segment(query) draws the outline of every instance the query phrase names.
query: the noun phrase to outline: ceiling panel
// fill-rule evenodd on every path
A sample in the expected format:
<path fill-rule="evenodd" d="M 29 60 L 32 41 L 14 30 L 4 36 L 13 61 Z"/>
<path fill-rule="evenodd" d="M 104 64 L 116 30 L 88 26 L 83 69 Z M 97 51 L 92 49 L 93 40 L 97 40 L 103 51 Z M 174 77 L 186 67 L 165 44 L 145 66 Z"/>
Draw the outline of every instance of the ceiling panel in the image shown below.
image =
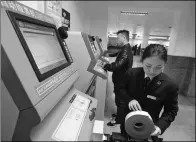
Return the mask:
<path fill-rule="evenodd" d="M 171 28 L 173 24 L 174 17 L 174 13 L 171 11 L 151 11 L 153 12 L 147 11 L 149 14 L 145 16 L 132 15 L 128 15 L 120 14 L 120 10 L 121 12 L 123 8 L 116 9 L 114 7 L 113 9 L 108 11 L 108 23 L 112 23 L 112 27 L 114 27 L 113 31 L 122 29 L 126 29 L 130 31 L 130 33 L 136 33 L 139 35 L 143 35 L 144 30 L 147 26 L 149 29 L 149 34 L 157 35 L 170 36 Z M 110 24 L 108 24 L 108 30 L 109 28 L 113 29 L 110 27 Z"/>

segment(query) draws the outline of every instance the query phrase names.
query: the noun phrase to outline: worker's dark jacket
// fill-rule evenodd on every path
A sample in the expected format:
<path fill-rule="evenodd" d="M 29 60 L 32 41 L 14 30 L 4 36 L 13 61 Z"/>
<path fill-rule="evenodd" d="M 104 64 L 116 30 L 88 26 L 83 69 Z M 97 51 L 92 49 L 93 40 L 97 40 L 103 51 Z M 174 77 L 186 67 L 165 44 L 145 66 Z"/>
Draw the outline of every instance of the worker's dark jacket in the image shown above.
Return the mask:
<path fill-rule="evenodd" d="M 156 125 L 160 128 L 162 133 L 169 127 L 172 121 L 174 121 L 175 117 L 177 114 L 179 108 L 178 107 L 178 89 L 179 89 L 175 82 L 166 75 L 166 74 L 162 73 L 155 77 L 153 79 L 147 87 L 148 88 L 144 89 L 144 78 L 145 74 L 143 68 L 139 67 L 141 68 L 133 68 L 126 72 L 125 79 L 119 86 L 120 94 L 121 94 L 121 98 L 125 104 L 123 105 L 127 107 L 128 107 L 128 103 L 132 100 L 134 99 L 138 101 L 143 111 L 145 111 L 149 113 L 153 120 L 155 124 Z M 164 106 L 164 110 L 160 118 L 159 117 L 160 112 Z M 130 112 L 126 112 L 124 113 L 128 113 Z M 125 118 L 126 114 L 124 114 Z"/>
<path fill-rule="evenodd" d="M 127 70 L 127 69 L 132 68 L 133 60 L 132 50 L 130 45 L 129 43 L 125 45 L 124 45 L 120 51 L 119 51 L 117 56 L 115 62 L 111 63 L 108 69 L 108 71 L 109 71 L 113 72 L 112 76 L 112 80 L 114 84 L 114 93 L 117 87 L 120 82 L 124 80 L 123 79 Z"/>

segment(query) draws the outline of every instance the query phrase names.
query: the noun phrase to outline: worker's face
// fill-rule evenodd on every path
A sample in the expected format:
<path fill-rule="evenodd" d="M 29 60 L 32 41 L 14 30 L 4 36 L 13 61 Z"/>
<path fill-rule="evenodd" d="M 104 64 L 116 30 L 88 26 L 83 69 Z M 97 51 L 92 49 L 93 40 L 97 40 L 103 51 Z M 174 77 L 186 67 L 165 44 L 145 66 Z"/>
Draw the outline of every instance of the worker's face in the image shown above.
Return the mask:
<path fill-rule="evenodd" d="M 158 75 L 162 72 L 163 72 L 164 67 L 165 65 L 165 61 L 160 59 L 158 56 L 151 56 L 153 57 L 149 57 L 145 59 L 144 58 L 142 65 L 143 63 L 143 68 L 145 73 L 151 78 L 153 78 Z"/>
<path fill-rule="evenodd" d="M 123 34 L 119 33 L 117 36 L 117 46 L 123 46 L 124 45 L 125 37 Z"/>

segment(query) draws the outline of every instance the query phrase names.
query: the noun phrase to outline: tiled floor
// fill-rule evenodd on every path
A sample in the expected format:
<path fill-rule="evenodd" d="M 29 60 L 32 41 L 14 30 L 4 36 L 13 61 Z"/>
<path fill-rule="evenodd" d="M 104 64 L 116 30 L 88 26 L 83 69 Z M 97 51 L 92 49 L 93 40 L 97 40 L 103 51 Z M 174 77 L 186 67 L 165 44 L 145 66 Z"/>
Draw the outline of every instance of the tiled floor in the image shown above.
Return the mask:
<path fill-rule="evenodd" d="M 165 132 L 161 137 L 165 140 L 163 141 L 195 141 L 195 98 L 187 98 L 181 95 L 179 95 L 179 111 L 177 116 L 175 120 L 171 125 Z M 111 78 L 112 73 L 109 73 L 108 85 L 107 92 L 105 110 L 105 133 L 111 134 L 113 132 L 120 132 L 119 126 L 113 127 L 108 127 L 106 124 L 108 122 L 109 122 L 111 114 L 116 112 L 116 107 L 114 102 L 113 85 Z M 141 66 L 141 63 L 139 63 L 139 57 L 134 57 L 134 60 L 133 67 Z"/>

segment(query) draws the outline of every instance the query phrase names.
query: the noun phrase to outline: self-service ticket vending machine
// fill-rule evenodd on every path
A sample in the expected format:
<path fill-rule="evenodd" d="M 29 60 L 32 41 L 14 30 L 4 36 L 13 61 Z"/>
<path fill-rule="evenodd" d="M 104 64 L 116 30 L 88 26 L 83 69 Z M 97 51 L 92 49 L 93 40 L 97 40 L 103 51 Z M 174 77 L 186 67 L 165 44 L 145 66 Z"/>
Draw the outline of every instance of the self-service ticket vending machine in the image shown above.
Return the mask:
<path fill-rule="evenodd" d="M 68 37 L 64 40 L 67 45 L 72 56 L 73 60 L 75 64 L 78 68 L 78 71 L 80 75 L 80 77 L 74 85 L 77 89 L 85 93 L 86 93 L 88 89 L 92 82 L 94 82 L 96 79 L 96 75 L 92 74 L 92 73 L 87 71 L 87 69 L 91 61 L 91 59 L 87 50 L 86 46 L 82 37 L 81 32 L 67 32 Z M 90 93 L 89 95 L 91 95 Z"/>
<path fill-rule="evenodd" d="M 97 100 L 74 88 L 73 86 L 79 77 L 78 69 L 74 65 L 71 55 L 67 46 L 63 45 L 52 18 L 46 15 L 17 2 L 13 1 L 1 1 L 1 104 L 1 140 L 4 141 L 84 141 L 90 141 L 95 117 L 95 111 L 97 107 Z"/>
<path fill-rule="evenodd" d="M 104 79 L 107 79 L 108 75 L 107 73 L 103 68 L 104 65 L 110 61 L 105 60 L 101 60 L 100 58 L 101 52 L 99 48 L 95 43 L 95 38 L 92 36 L 88 34 L 84 33 L 82 33 L 83 38 L 85 42 L 87 49 L 91 58 L 91 61 L 88 68 L 88 71 L 93 73 L 99 76 Z"/>
<path fill-rule="evenodd" d="M 97 69 L 95 68 L 97 64 L 100 64 L 99 61 L 100 52 L 98 48 L 98 47 L 95 46 L 93 41 L 91 41 L 91 36 L 86 33 L 69 31 L 67 32 L 68 36 L 65 40 L 67 44 L 70 49 L 70 52 L 73 58 L 73 60 L 79 69 L 78 71 L 81 75 L 77 82 L 74 85 L 77 89 L 85 93 L 85 92 L 89 90 L 93 90 L 91 95 L 95 98 L 97 99 L 98 103 L 97 107 L 96 112 L 95 120 L 99 120 L 104 122 L 105 100 L 106 96 L 107 81 L 106 76 L 107 78 L 107 73 L 103 70 L 101 66 L 98 66 Z M 88 89 L 83 89 L 86 88 Z"/>

